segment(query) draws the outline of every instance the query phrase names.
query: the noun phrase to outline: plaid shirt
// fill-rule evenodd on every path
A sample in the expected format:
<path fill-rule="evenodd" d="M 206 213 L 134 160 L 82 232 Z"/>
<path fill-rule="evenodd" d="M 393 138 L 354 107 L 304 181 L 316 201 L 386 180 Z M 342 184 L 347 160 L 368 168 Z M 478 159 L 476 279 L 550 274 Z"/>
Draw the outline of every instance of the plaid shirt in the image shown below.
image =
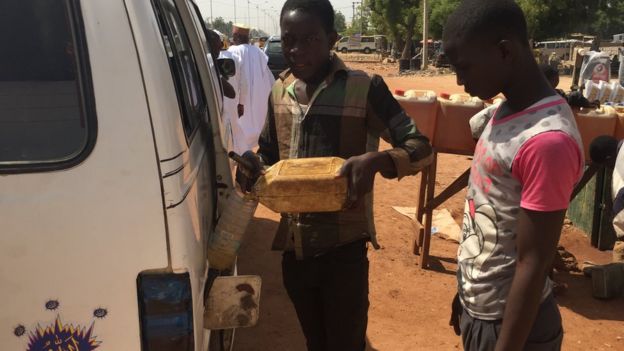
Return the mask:
<path fill-rule="evenodd" d="M 399 178 L 416 173 L 431 162 L 431 147 L 427 138 L 421 134 L 393 97 L 383 79 L 378 75 L 369 76 L 363 72 L 348 69 L 340 59 L 333 55 L 331 71 L 315 92 L 307 106 L 303 106 L 298 103 L 294 92 L 295 78 L 288 70 L 282 73 L 272 89 L 267 120 L 259 140 L 258 154 L 266 165 L 271 165 L 282 159 L 337 156 L 345 159 L 378 149 L 381 134 L 393 145 L 393 149 L 385 151 L 392 159 L 396 167 L 395 171 L 381 174 L 387 178 Z M 372 197 L 370 192 L 361 206 L 352 209 L 329 213 L 282 214 L 282 219 L 273 247 L 279 250 L 295 250 L 299 258 L 319 255 L 341 245 L 361 239 L 369 239 L 377 247 L 373 220 Z"/>

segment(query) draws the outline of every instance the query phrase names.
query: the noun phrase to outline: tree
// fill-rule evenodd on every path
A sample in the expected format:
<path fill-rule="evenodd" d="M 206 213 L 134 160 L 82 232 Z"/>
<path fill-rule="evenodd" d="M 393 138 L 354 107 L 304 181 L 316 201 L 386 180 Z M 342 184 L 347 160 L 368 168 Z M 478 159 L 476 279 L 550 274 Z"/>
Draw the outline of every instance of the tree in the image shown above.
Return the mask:
<path fill-rule="evenodd" d="M 370 25 L 371 12 L 369 7 L 364 5 L 359 5 L 356 9 L 356 13 L 347 29 L 346 30 L 345 34 L 350 35 L 357 34 L 368 35 L 373 34 Z"/>
<path fill-rule="evenodd" d="M 251 29 L 250 32 L 250 37 L 253 38 L 265 37 L 269 35 L 268 34 L 262 30 L 258 29 Z"/>
<path fill-rule="evenodd" d="M 458 7 L 461 0 L 435 0 L 431 1 L 430 8 L 431 13 L 429 19 L 429 33 L 431 37 L 437 39 L 442 38 L 443 30 L 447 20 L 451 13 Z"/>
<path fill-rule="evenodd" d="M 216 17 L 211 24 L 207 18 L 206 21 L 207 25 L 211 28 L 216 30 L 224 34 L 228 37 L 232 37 L 232 29 L 233 25 L 232 21 L 230 21 L 226 23 L 224 19 L 221 17 Z"/>
<path fill-rule="evenodd" d="M 343 33 L 346 29 L 347 28 L 346 24 L 346 20 L 344 14 L 343 14 L 339 11 L 335 12 L 335 28 L 338 33 Z"/>
<path fill-rule="evenodd" d="M 371 10 L 372 22 L 376 24 L 376 28 L 383 28 L 389 36 L 394 42 L 396 47 L 401 50 L 403 59 L 409 59 L 412 46 L 412 41 L 415 35 L 417 20 L 420 13 L 419 8 L 420 0 L 367 0 L 366 3 Z"/>

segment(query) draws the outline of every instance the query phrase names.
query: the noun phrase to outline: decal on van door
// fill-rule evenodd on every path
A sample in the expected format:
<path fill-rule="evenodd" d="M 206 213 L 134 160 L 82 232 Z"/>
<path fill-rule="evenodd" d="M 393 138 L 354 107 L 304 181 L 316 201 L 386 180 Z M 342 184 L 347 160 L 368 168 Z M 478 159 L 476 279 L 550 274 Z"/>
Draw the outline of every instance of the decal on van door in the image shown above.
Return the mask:
<path fill-rule="evenodd" d="M 53 325 L 45 327 L 38 326 L 36 331 L 30 333 L 30 338 L 27 351 L 89 351 L 94 350 L 101 344 L 92 336 L 94 324 L 93 321 L 88 329 L 79 325 L 74 326 L 70 324 L 65 326 L 58 315 Z"/>
<path fill-rule="evenodd" d="M 106 317 L 108 312 L 105 308 L 99 307 L 93 311 L 94 319 L 88 328 L 82 325 L 66 324 L 62 322 L 60 314 L 58 314 L 53 322 L 49 325 L 42 327 L 39 323 L 34 331 L 27 331 L 26 327 L 21 324 L 15 327 L 14 332 L 14 336 L 21 337 L 28 334 L 28 340 L 27 351 L 92 351 L 99 347 L 101 343 L 93 334 L 94 329 L 95 319 L 102 319 Z M 45 309 L 49 311 L 54 311 L 58 309 L 61 304 L 56 300 L 48 300 L 45 305 Z"/>

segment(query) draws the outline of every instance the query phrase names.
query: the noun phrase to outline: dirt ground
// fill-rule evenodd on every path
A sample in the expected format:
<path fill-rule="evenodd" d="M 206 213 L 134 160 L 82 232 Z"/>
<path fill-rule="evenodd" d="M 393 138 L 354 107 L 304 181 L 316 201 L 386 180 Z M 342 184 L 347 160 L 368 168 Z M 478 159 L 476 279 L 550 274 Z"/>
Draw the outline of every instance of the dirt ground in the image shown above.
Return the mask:
<path fill-rule="evenodd" d="M 370 270 L 370 302 L 368 335 L 369 345 L 368 350 L 390 351 L 427 350 L 461 350 L 460 340 L 448 325 L 451 300 L 456 290 L 456 258 L 457 244 L 440 238 L 434 235 L 431 242 L 431 269 L 424 270 L 418 265 L 419 257 L 411 254 L 415 232 L 410 220 L 393 210 L 392 206 L 416 207 L 420 176 L 408 177 L 398 182 L 377 177 L 375 187 L 375 218 L 379 241 L 382 247 L 379 251 L 369 248 Z M 244 242 L 239 260 L 239 274 L 257 274 L 263 278 L 260 321 L 256 327 L 237 330 L 235 351 L 305 351 L 304 339 L 293 308 L 281 283 L 281 254 L 269 249 L 280 216 L 262 207 L 258 211 Z M 563 350 L 624 350 L 624 299 L 601 301 L 591 297 L 591 280 L 578 273 L 561 273 L 556 275 L 556 279 L 568 285 L 567 291 L 557 298 L 562 314 L 565 332 Z M 352 67 L 380 74 L 385 77 L 391 89 L 425 89 L 450 93 L 463 92 L 462 88 L 457 86 L 453 75 L 428 76 L 396 76 L 396 65 L 349 63 Z M 560 244 L 576 256 L 579 263 L 588 260 L 598 263 L 611 262 L 611 251 L 602 252 L 592 248 L 586 235 L 572 226 L 565 227 Z M 470 160 L 464 156 L 442 154 L 439 158 L 436 187 L 439 192 L 470 166 Z M 461 220 L 465 191 L 462 191 L 440 207 L 449 210 L 458 224 Z M 568 87 L 571 79 L 563 77 L 561 86 Z"/>

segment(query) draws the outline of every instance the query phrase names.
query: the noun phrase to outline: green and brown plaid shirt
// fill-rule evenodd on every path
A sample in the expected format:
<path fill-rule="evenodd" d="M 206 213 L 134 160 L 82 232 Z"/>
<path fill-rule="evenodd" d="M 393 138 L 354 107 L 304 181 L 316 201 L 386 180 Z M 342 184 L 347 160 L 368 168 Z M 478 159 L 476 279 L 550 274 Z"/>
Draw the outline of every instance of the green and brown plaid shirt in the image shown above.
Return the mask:
<path fill-rule="evenodd" d="M 296 158 L 337 156 L 345 159 L 378 149 L 381 134 L 393 145 L 393 149 L 385 151 L 390 155 L 397 171 L 382 175 L 387 178 L 400 178 L 415 174 L 431 162 L 431 147 L 427 138 L 422 135 L 394 98 L 382 78 L 377 75 L 370 76 L 363 72 L 348 69 L 340 59 L 334 54 L 330 73 L 317 89 L 308 106 L 298 104 L 294 91 L 295 77 L 288 71 L 282 73 L 272 89 L 267 120 L 259 140 L 258 154 L 266 165 L 271 165 L 283 159 Z M 361 239 L 368 239 L 377 247 L 373 217 L 372 192 L 359 207 L 338 212 L 320 213 L 283 214 L 273 248 L 280 250 L 295 250 L 298 257 L 310 257 L 322 254 L 338 246 Z"/>

